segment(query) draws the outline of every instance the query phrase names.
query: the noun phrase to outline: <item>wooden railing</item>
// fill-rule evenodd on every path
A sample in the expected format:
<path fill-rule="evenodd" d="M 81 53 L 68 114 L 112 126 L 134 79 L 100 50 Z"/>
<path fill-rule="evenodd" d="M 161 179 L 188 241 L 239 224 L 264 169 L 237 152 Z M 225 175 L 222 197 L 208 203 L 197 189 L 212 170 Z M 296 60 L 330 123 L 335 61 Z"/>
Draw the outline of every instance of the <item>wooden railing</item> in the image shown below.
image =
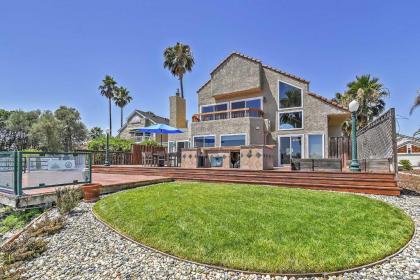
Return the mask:
<path fill-rule="evenodd" d="M 243 108 L 241 109 L 237 109 L 221 111 L 205 113 L 194 114 L 192 118 L 193 123 L 194 122 L 200 122 L 214 120 L 232 119 L 234 118 L 255 117 L 263 117 L 264 114 L 262 110 L 254 108 Z"/>

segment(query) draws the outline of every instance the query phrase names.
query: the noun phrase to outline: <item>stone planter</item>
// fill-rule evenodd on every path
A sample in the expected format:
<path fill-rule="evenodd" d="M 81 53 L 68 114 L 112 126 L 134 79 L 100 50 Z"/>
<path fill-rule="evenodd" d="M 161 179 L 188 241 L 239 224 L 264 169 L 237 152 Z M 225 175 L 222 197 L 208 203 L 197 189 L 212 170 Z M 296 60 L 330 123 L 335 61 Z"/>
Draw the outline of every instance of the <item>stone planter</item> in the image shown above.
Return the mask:
<path fill-rule="evenodd" d="M 89 184 L 82 185 L 83 199 L 86 202 L 95 202 L 99 200 L 100 192 L 102 185 L 93 183 Z"/>

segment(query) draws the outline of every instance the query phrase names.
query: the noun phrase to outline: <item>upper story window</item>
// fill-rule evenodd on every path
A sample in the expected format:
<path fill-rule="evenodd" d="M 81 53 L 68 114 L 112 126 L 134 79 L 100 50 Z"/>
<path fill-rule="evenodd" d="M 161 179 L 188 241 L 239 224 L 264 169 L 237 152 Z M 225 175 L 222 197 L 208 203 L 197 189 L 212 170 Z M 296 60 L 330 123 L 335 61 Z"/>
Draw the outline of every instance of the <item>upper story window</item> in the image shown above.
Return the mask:
<path fill-rule="evenodd" d="M 222 103 L 220 104 L 209 105 L 203 106 L 201 108 L 201 113 L 206 113 L 215 112 L 224 111 L 228 110 L 228 104 L 226 103 Z"/>
<path fill-rule="evenodd" d="M 279 108 L 281 109 L 296 108 L 302 107 L 302 89 L 283 82 L 279 82 Z"/>
<path fill-rule="evenodd" d="M 296 111 L 294 112 L 280 112 L 279 115 L 279 129 L 281 130 L 302 129 L 303 127 L 303 112 L 301 111 Z"/>
<path fill-rule="evenodd" d="M 237 110 L 247 108 L 251 108 L 260 110 L 262 109 L 261 98 L 255 98 L 257 99 L 252 99 L 236 101 L 231 102 L 231 110 Z M 260 116 L 258 111 L 253 111 L 249 110 L 249 114 L 242 111 L 232 112 L 232 118 L 244 117 L 245 116 L 254 117 L 258 117 Z"/>
<path fill-rule="evenodd" d="M 195 148 L 202 147 L 214 147 L 215 145 L 215 136 L 198 136 L 194 137 L 194 146 Z"/>
<path fill-rule="evenodd" d="M 206 113 L 221 112 L 223 113 L 219 113 L 204 115 L 201 116 L 201 120 L 204 121 L 214 120 L 221 119 L 225 119 L 227 118 L 227 114 L 228 113 L 224 112 L 228 110 L 228 103 L 222 103 L 218 104 L 202 106 L 201 109 L 201 113 Z"/>

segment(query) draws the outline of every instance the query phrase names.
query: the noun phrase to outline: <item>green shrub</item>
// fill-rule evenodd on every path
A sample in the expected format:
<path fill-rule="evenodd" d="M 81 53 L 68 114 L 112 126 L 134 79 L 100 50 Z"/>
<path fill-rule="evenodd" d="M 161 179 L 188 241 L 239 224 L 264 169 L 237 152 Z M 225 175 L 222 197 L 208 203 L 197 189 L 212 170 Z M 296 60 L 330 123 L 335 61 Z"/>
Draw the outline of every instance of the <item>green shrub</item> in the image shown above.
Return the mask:
<path fill-rule="evenodd" d="M 66 214 L 72 211 L 78 204 L 82 196 L 82 194 L 80 188 L 76 188 L 68 187 L 67 188 L 63 188 L 59 189 L 56 191 L 57 199 L 56 205 L 59 210 L 60 214 Z"/>
<path fill-rule="evenodd" d="M 135 143 L 133 140 L 128 140 L 117 137 L 110 137 L 109 142 L 109 149 L 112 153 L 113 151 L 130 152 L 131 150 L 131 145 Z M 105 150 L 106 144 L 106 138 L 105 136 L 101 136 L 88 142 L 88 149 L 90 150 L 97 151 L 101 151 Z"/>
<path fill-rule="evenodd" d="M 401 164 L 404 171 L 409 171 L 413 169 L 411 162 L 408 160 L 400 160 L 399 163 Z"/>
<path fill-rule="evenodd" d="M 35 208 L 37 209 L 32 209 L 21 211 L 17 211 L 13 212 L 0 221 L 0 233 L 4 233 L 9 231 L 13 229 L 16 229 L 21 228 L 31 220 L 42 213 L 41 209 Z"/>
<path fill-rule="evenodd" d="M 140 143 L 140 145 L 148 146 L 152 146 L 155 147 L 160 146 L 160 144 L 154 140 L 150 139 L 151 140 L 145 140 Z"/>

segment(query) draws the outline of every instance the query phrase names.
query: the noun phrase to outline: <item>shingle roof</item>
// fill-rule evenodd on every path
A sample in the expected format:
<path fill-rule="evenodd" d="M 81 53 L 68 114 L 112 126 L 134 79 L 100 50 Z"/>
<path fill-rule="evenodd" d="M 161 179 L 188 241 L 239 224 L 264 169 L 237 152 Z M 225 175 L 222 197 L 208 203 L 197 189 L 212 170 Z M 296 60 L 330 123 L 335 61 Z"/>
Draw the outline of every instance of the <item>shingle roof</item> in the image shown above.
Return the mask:
<path fill-rule="evenodd" d="M 165 124 L 169 124 L 169 119 L 159 116 L 150 111 L 148 111 L 136 110 L 136 111 L 144 116 L 149 119 L 150 119 L 156 123 Z"/>
<path fill-rule="evenodd" d="M 312 92 L 308 92 L 308 96 L 309 95 L 318 99 L 322 101 L 323 102 L 336 107 L 337 108 L 343 110 L 347 112 L 351 112 L 347 108 L 338 103 L 326 98 L 322 96 Z"/>
<path fill-rule="evenodd" d="M 214 72 L 222 66 L 231 56 L 235 55 L 249 60 L 260 64 L 264 68 L 266 68 L 291 78 L 305 83 L 309 83 L 309 81 L 297 76 L 283 71 L 274 67 L 264 64 L 258 59 L 248 56 L 239 52 L 235 51 L 230 54 L 224 59 L 212 70 L 210 74 L 214 73 Z M 200 87 L 197 91 L 198 92 L 208 84 L 211 80 L 212 79 L 210 79 Z"/>

